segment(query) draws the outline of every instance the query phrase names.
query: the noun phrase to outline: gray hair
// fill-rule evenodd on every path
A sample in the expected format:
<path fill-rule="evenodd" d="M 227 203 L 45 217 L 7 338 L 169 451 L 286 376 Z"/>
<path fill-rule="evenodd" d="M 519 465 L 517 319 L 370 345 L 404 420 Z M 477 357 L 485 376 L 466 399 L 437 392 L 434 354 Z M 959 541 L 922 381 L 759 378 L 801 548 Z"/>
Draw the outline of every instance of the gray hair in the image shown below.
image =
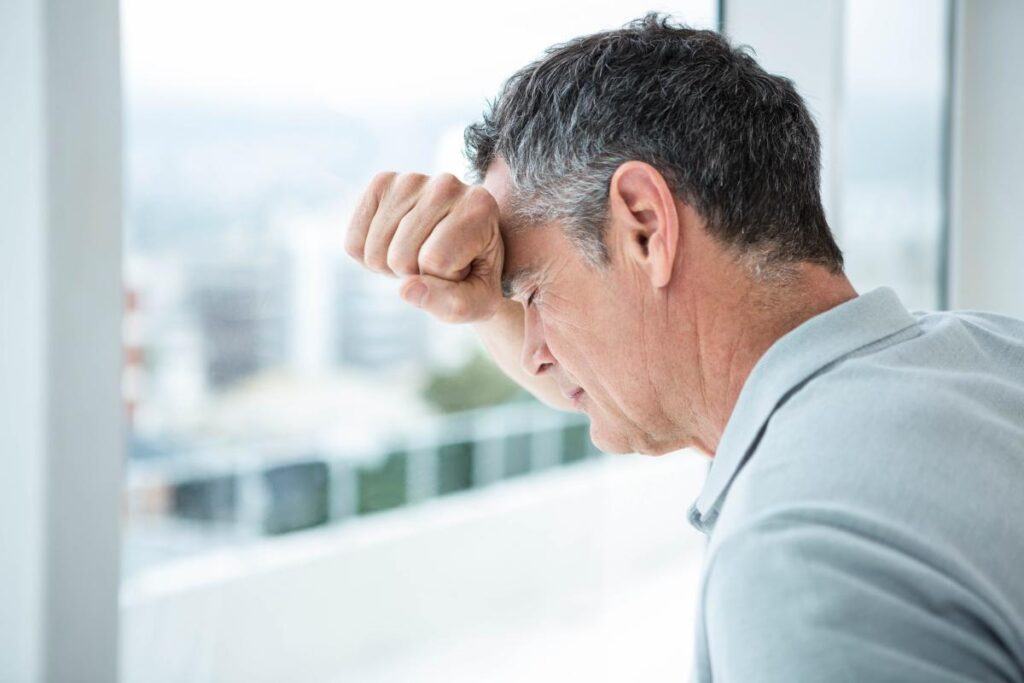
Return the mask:
<path fill-rule="evenodd" d="M 592 264 L 608 264 L 605 236 L 609 183 L 616 169 L 625 161 L 641 160 L 658 169 L 675 195 L 692 206 L 704 218 L 709 232 L 757 272 L 767 275 L 774 268 L 808 260 L 840 273 L 844 260 L 826 221 L 819 192 L 820 142 L 813 120 L 791 81 L 764 71 L 743 47 L 733 48 L 719 33 L 673 25 L 668 18 L 653 12 L 618 29 L 581 37 L 548 49 L 544 55 L 509 78 L 480 121 L 465 130 L 466 154 L 478 182 L 494 159 L 501 157 L 508 166 L 513 190 L 511 204 L 518 220 L 530 224 L 558 221 Z"/>

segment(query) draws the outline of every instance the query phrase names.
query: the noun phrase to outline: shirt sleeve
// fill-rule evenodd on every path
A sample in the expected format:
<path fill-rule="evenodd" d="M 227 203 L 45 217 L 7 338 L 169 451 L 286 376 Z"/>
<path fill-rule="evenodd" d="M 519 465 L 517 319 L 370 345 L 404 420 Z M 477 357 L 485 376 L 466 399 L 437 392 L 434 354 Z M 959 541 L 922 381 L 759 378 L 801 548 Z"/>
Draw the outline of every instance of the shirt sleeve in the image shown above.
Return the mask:
<path fill-rule="evenodd" d="M 764 683 L 870 681 L 930 682 L 977 681 L 1020 681 L 1022 675 L 982 616 L 985 610 L 978 597 L 929 560 L 911 554 L 856 518 L 835 519 L 805 511 L 798 514 L 771 514 L 733 532 L 712 550 L 703 590 L 703 629 L 712 679 L 717 683 L 756 681 Z"/>

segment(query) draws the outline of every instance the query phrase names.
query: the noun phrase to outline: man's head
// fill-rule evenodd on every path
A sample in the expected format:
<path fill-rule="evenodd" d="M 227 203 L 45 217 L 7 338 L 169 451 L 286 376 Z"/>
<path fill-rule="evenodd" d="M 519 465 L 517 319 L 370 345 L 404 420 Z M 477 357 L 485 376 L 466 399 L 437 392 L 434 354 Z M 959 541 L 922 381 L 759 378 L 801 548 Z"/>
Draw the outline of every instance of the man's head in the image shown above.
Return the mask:
<path fill-rule="evenodd" d="M 466 130 L 467 153 L 477 175 L 498 199 L 506 248 L 506 281 L 525 304 L 535 289 L 540 296 L 528 307 L 524 365 L 532 372 L 550 372 L 568 394 L 582 386 L 581 405 L 592 418 L 592 439 L 606 451 L 663 452 L 699 441 L 711 417 L 705 383 L 721 349 L 700 348 L 708 339 L 706 306 L 717 300 L 721 317 L 740 305 L 730 295 L 762 305 L 808 269 L 839 276 L 843 259 L 826 222 L 819 195 L 819 141 L 813 121 L 790 81 L 764 72 L 750 56 L 713 32 L 676 27 L 653 13 L 620 29 L 583 37 L 555 47 L 510 78 L 484 118 Z"/>

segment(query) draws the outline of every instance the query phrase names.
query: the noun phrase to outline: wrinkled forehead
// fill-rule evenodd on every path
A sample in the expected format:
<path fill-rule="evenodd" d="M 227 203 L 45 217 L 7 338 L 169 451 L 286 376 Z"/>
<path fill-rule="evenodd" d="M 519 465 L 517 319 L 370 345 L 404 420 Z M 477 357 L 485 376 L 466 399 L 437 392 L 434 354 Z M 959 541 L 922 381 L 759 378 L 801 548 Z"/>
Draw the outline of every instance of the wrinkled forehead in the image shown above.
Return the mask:
<path fill-rule="evenodd" d="M 539 219 L 528 211 L 528 207 L 522 204 L 523 198 L 517 195 L 506 163 L 500 158 L 496 158 L 489 166 L 481 184 L 494 198 L 498 206 L 502 233 L 503 237 L 508 237 L 537 228 L 557 227 L 557 221 L 547 221 Z"/>
<path fill-rule="evenodd" d="M 502 292 L 505 297 L 517 295 L 531 277 L 535 275 L 540 266 L 536 261 L 536 251 L 524 244 L 528 231 L 513 209 L 512 200 L 513 189 L 508 168 L 503 159 L 497 157 L 489 166 L 483 180 L 483 186 L 495 199 L 499 209 L 500 228 L 505 247 L 505 258 L 502 276 Z M 529 252 L 534 252 L 532 259 Z"/>

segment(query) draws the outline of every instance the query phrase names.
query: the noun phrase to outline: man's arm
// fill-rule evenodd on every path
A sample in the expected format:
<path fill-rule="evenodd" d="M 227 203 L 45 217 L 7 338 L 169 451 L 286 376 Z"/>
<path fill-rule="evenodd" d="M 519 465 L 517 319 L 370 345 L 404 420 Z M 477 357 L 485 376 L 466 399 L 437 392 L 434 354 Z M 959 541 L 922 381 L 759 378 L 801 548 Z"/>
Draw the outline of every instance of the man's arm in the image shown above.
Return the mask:
<path fill-rule="evenodd" d="M 524 337 L 524 313 L 521 305 L 516 302 L 503 299 L 493 317 L 481 322 L 477 322 L 474 326 L 484 345 L 499 368 L 507 375 L 543 402 L 554 408 L 568 411 L 573 409 L 570 403 L 560 392 L 554 381 L 545 375 L 529 375 L 522 367 L 521 359 Z"/>
<path fill-rule="evenodd" d="M 549 377 L 528 375 L 521 366 L 520 357 L 525 333 L 522 306 L 502 297 L 501 278 L 504 259 L 504 247 L 499 225 L 500 213 L 494 197 L 483 187 L 466 185 L 448 173 L 431 178 L 421 174 L 381 173 L 375 176 L 358 202 L 345 237 L 345 249 L 351 257 L 373 271 L 405 278 L 400 291 L 402 298 L 448 323 L 474 323 L 483 342 L 501 370 L 545 403 L 557 408 L 570 409 L 570 405 Z"/>
<path fill-rule="evenodd" d="M 814 509 L 796 509 L 770 514 L 729 533 L 729 537 L 711 549 L 704 588 L 697 680 L 787 683 L 794 681 L 898 681 L 916 683 L 943 681 L 1021 680 L 1011 658 L 995 635 L 985 603 L 934 559 L 941 556 L 887 533 L 883 525 L 850 514 Z"/>

